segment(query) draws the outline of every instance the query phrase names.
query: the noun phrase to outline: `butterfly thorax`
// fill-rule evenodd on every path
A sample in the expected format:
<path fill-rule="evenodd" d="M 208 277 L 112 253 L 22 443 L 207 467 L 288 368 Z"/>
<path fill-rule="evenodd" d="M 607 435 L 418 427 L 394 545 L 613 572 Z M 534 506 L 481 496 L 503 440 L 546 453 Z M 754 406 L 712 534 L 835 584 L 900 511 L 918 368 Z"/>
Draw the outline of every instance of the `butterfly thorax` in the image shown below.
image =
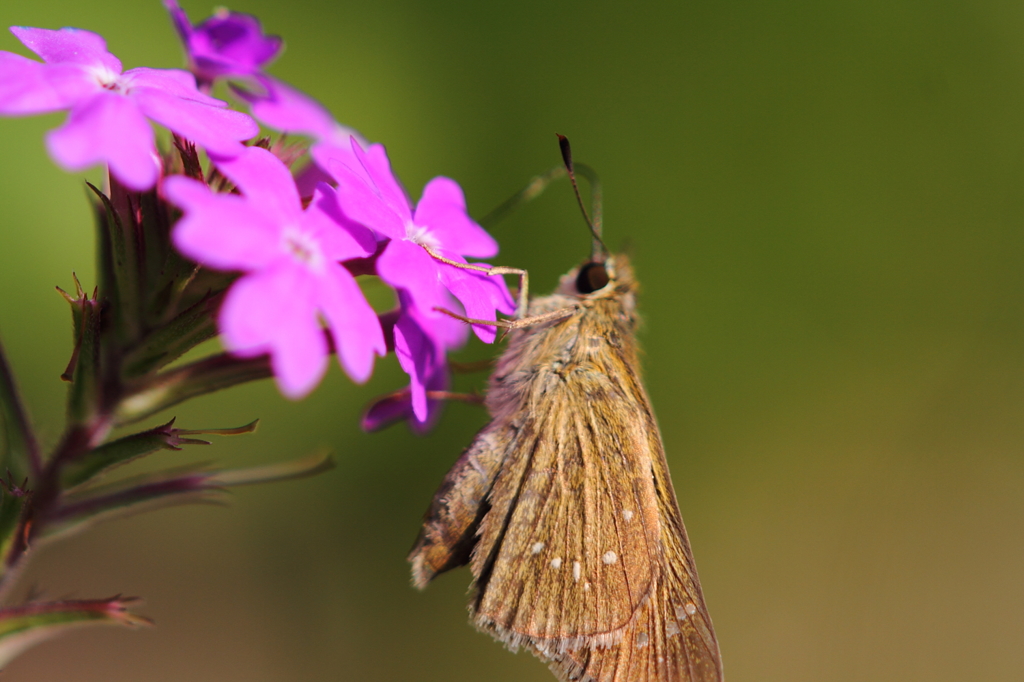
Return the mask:
<path fill-rule="evenodd" d="M 622 254 L 608 257 L 605 264 L 610 279 L 606 286 L 592 293 L 582 294 L 575 290 L 579 267 L 564 275 L 554 293 L 531 300 L 528 315 L 532 317 L 563 309 L 576 309 L 572 316 L 513 331 L 510 335 L 508 347 L 499 360 L 489 386 L 487 405 L 492 416 L 507 415 L 524 407 L 523 402 L 538 391 L 544 391 L 546 383 L 560 379 L 570 381 L 573 375 L 595 372 L 606 376 L 624 373 L 634 377 L 638 372 L 637 350 L 634 339 L 638 319 L 636 313 L 636 285 L 628 258 Z"/>

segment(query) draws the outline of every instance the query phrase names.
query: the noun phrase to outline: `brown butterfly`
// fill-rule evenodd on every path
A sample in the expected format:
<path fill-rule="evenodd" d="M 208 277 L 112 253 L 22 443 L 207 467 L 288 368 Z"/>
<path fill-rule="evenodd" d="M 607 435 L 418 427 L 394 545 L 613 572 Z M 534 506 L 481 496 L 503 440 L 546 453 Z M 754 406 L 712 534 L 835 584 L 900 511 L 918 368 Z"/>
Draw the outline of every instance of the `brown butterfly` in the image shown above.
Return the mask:
<path fill-rule="evenodd" d="M 423 589 L 437 574 L 468 563 L 473 573 L 472 622 L 514 650 L 524 646 L 546 661 L 559 679 L 601 682 L 699 682 L 723 680 L 721 658 L 669 474 L 658 426 L 641 378 L 635 338 L 637 284 L 626 255 L 606 255 L 600 236 L 599 211 L 595 209 L 593 258 L 564 276 L 554 294 L 533 300 L 515 319 L 500 325 L 511 329 L 507 346 L 491 376 L 485 402 L 492 418 L 454 465 L 437 492 L 410 557 L 414 585 Z M 574 169 L 567 141 L 561 138 L 564 162 L 575 189 Z"/>

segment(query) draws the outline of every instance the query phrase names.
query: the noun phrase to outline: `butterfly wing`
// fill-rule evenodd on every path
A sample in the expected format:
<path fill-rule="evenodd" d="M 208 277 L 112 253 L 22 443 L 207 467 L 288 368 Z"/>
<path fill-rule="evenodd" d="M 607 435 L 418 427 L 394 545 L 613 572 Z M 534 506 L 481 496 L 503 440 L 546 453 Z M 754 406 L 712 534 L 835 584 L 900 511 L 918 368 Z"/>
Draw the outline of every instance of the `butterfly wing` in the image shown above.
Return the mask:
<path fill-rule="evenodd" d="M 597 374 L 564 378 L 541 374 L 536 380 L 537 401 L 527 421 L 512 440 L 488 501 L 492 507 L 483 520 L 473 562 L 478 587 L 475 608 L 478 625 L 506 633 L 508 642 L 545 641 L 559 649 L 578 647 L 592 640 L 614 642 L 653 588 L 660 554 L 658 520 L 650 476 L 642 475 L 645 453 L 625 443 L 638 437 L 613 428 L 624 426 L 613 412 L 624 403 L 603 393 L 616 390 Z M 591 399 L 582 403 L 583 409 L 563 399 L 558 393 L 580 389 L 585 382 Z"/>
<path fill-rule="evenodd" d="M 504 423 L 512 426 L 502 463 L 487 498 L 490 508 L 483 517 L 472 562 L 477 591 L 471 607 L 477 625 L 513 647 L 524 645 L 548 661 L 561 679 L 610 681 L 721 680 L 720 660 L 672 488 L 656 423 L 639 379 L 631 329 L 621 334 L 607 328 L 608 313 L 589 309 L 566 321 L 511 341 L 507 374 L 495 373 L 506 399 L 516 405 Z"/>
<path fill-rule="evenodd" d="M 508 429 L 498 421 L 492 421 L 477 436 L 448 473 L 437 491 L 424 519 L 420 534 L 408 558 L 412 565 L 413 584 L 422 590 L 438 574 L 469 563 L 471 551 L 476 542 L 476 531 L 486 508 L 483 502 L 490 489 L 502 461 L 508 436 Z"/>
<path fill-rule="evenodd" d="M 696 568 L 668 474 L 659 435 L 654 424 L 650 437 L 654 466 L 653 473 L 662 522 L 664 558 L 651 598 L 643 604 L 623 631 L 620 642 L 617 646 L 580 648 L 560 654 L 554 652 L 535 649 L 535 653 L 548 660 L 552 669 L 561 679 L 585 682 L 649 682 L 719 682 L 724 679 L 720 654 L 697 577 Z"/>

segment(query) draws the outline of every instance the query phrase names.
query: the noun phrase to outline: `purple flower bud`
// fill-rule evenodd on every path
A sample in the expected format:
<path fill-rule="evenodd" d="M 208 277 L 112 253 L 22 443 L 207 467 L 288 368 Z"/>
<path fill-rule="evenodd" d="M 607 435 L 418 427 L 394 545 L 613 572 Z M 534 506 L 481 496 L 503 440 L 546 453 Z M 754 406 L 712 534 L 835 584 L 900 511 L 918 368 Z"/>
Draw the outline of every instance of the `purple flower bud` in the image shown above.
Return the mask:
<path fill-rule="evenodd" d="M 215 14 L 194 27 L 184 11 L 175 0 L 163 0 L 185 48 L 190 68 L 202 84 L 208 84 L 218 77 L 229 76 L 246 76 L 254 74 L 276 57 L 283 47 L 283 40 L 277 36 L 264 34 L 258 19 L 251 15 L 229 11 L 222 8 L 215 10 Z"/>

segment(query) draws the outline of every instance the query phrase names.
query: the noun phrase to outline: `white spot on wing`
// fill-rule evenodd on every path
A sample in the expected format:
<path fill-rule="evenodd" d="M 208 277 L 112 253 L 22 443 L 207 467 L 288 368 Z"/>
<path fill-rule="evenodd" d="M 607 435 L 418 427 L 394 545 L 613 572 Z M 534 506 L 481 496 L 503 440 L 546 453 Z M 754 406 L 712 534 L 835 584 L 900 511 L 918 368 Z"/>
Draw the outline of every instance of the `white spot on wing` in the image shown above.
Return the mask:
<path fill-rule="evenodd" d="M 646 646 L 649 642 L 649 638 L 646 632 L 642 632 L 637 635 L 636 641 L 638 648 L 642 648 Z"/>
<path fill-rule="evenodd" d="M 680 634 L 680 629 L 676 621 L 671 619 L 667 621 L 666 628 L 666 636 L 671 637 Z"/>
<path fill-rule="evenodd" d="M 581 576 L 582 568 L 581 564 L 578 560 L 573 563 L 573 574 L 574 580 L 579 581 Z"/>
<path fill-rule="evenodd" d="M 682 607 L 678 606 L 674 608 L 677 619 L 681 622 L 687 618 L 687 611 Z"/>
<path fill-rule="evenodd" d="M 634 512 L 630 510 L 624 510 L 622 513 L 624 520 L 628 522 L 633 518 L 634 514 Z"/>
<path fill-rule="evenodd" d="M 551 567 L 554 569 L 558 569 L 560 568 L 562 563 L 562 559 L 559 557 L 555 557 L 550 563 Z"/>
<path fill-rule="evenodd" d="M 536 555 L 540 553 L 544 547 L 544 542 L 537 542 L 531 547 L 532 554 Z"/>
<path fill-rule="evenodd" d="M 602 561 L 606 564 L 614 564 L 617 560 L 617 554 L 613 551 L 607 551 L 602 557 Z"/>
<path fill-rule="evenodd" d="M 589 582 L 585 582 L 583 587 L 584 591 L 589 591 L 591 586 Z"/>
<path fill-rule="evenodd" d="M 697 607 L 691 601 L 685 605 L 685 610 L 688 615 L 694 615 L 697 611 Z"/>

